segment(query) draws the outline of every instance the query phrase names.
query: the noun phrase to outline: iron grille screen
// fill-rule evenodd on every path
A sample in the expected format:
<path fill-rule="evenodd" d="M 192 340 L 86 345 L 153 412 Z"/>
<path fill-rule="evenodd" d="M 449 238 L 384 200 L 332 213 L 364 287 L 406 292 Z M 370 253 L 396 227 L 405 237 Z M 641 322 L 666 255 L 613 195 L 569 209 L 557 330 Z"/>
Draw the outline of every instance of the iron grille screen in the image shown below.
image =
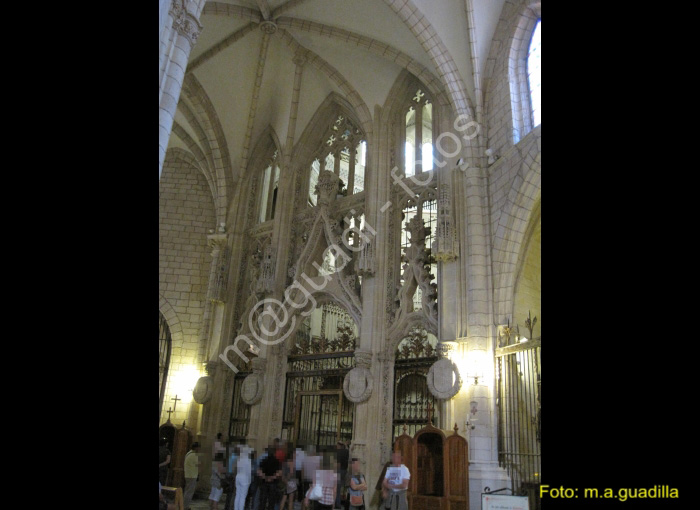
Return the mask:
<path fill-rule="evenodd" d="M 337 440 L 349 442 L 352 438 L 354 405 L 343 395 L 343 381 L 345 376 L 355 365 L 354 352 L 333 352 L 326 353 L 289 356 L 288 362 L 282 430 L 282 438 L 293 443 L 298 447 L 307 447 L 313 445 L 321 450 L 334 447 Z"/>
<path fill-rule="evenodd" d="M 540 340 L 536 339 L 523 344 L 509 346 L 497 349 L 496 356 L 498 384 L 497 388 L 499 421 L 498 426 L 498 443 L 499 465 L 507 468 L 513 484 L 512 489 L 514 494 L 529 493 L 532 508 L 540 509 L 539 489 L 541 472 L 541 454 L 540 450 L 541 430 L 541 407 Z"/>
<path fill-rule="evenodd" d="M 250 372 L 239 371 L 233 379 L 232 400 L 228 434 L 230 442 L 231 441 L 244 443 L 247 437 L 249 425 L 250 413 L 250 405 L 245 404 L 241 397 L 241 390 L 244 379 Z"/>

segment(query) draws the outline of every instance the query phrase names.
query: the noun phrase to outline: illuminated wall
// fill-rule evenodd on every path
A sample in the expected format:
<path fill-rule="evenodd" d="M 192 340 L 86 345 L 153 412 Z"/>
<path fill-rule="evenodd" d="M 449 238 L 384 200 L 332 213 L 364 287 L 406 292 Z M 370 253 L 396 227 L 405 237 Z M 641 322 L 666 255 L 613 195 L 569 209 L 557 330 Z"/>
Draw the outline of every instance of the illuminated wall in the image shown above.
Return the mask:
<path fill-rule="evenodd" d="M 168 419 L 167 410 L 176 404 L 171 399 L 177 395 L 176 411 L 171 416 L 171 421 L 179 427 L 185 419 L 189 428 L 195 428 L 197 423 L 191 423 L 190 406 L 192 402 L 192 390 L 202 371 L 203 346 L 200 340 L 211 258 L 206 236 L 216 223 L 211 192 L 204 176 L 190 164 L 173 157 L 173 152 L 168 152 L 159 185 L 160 195 L 159 207 L 160 221 L 159 246 L 159 292 L 173 310 L 181 329 L 181 334 L 173 336 L 172 350 L 161 419 L 161 424 Z"/>

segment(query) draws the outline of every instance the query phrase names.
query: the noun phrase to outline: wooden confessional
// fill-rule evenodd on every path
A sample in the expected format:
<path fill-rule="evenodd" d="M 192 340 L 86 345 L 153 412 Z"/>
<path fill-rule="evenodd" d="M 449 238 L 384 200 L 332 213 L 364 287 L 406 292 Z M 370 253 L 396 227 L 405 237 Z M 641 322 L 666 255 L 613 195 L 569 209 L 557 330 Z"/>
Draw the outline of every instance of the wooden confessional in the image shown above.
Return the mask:
<path fill-rule="evenodd" d="M 169 421 L 159 427 L 159 437 L 167 439 L 171 453 L 171 460 L 168 471 L 166 486 L 177 487 L 184 487 L 185 482 L 184 475 L 184 459 L 193 442 L 193 435 L 191 431 L 185 427 L 185 421 L 179 430 Z"/>
<path fill-rule="evenodd" d="M 405 433 L 398 437 L 394 444 L 394 450 L 402 453 L 403 464 L 407 466 L 411 474 L 407 497 L 410 510 L 469 510 L 468 457 L 468 445 L 466 439 L 458 435 L 456 423 L 453 432 L 447 433 L 429 424 L 411 437 Z"/>

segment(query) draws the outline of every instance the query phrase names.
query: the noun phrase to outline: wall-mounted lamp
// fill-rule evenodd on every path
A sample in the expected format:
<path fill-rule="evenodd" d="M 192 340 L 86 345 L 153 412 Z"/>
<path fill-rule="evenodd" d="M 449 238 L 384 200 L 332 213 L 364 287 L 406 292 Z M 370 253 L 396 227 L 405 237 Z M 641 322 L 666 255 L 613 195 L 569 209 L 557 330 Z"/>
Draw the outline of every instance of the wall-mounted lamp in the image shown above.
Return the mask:
<path fill-rule="evenodd" d="M 466 355 L 466 371 L 465 377 L 474 379 L 474 384 L 475 386 L 479 384 L 479 379 L 484 377 L 484 365 L 485 351 L 469 351 Z"/>

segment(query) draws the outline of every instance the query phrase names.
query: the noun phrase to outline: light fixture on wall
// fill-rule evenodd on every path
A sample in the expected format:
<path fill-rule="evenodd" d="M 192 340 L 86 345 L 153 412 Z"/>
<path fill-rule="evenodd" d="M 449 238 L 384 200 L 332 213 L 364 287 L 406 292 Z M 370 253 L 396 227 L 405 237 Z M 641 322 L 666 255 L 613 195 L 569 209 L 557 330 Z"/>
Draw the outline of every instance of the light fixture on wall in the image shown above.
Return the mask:
<path fill-rule="evenodd" d="M 466 355 L 466 364 L 465 377 L 474 379 L 473 385 L 475 386 L 479 384 L 479 379 L 484 377 L 484 367 L 485 351 L 473 350 L 475 351 L 469 351 Z"/>

